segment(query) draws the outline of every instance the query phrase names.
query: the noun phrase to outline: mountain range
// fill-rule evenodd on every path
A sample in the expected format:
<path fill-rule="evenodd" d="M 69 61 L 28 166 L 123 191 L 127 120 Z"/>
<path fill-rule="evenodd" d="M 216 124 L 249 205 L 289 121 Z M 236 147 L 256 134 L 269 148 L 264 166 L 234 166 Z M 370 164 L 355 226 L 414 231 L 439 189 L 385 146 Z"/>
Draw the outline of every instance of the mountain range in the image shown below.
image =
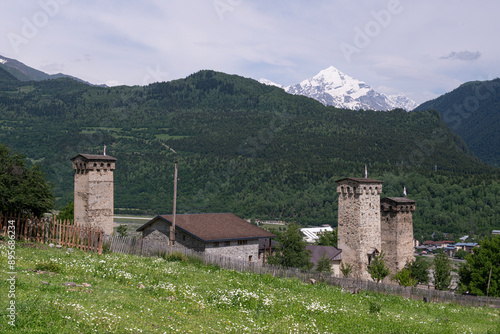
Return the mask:
<path fill-rule="evenodd" d="M 402 94 L 388 96 L 384 94 L 377 92 L 366 83 L 351 77 L 343 73 L 333 66 L 330 66 L 311 78 L 306 79 L 297 84 L 286 86 L 278 84 L 266 79 L 259 79 L 261 83 L 282 88 L 288 93 L 296 95 L 303 95 L 317 100 L 326 106 L 330 105 L 338 108 L 358 110 L 374 110 L 385 111 L 400 108 L 409 111 L 415 108 L 417 105 L 414 101 Z"/>
<path fill-rule="evenodd" d="M 93 84 L 75 77 L 61 73 L 51 75 L 28 66 L 17 60 L 8 58 L 0 55 L 0 68 L 3 69 L 19 80 L 22 81 L 40 81 L 61 78 L 70 78 L 81 82 L 89 85 L 93 85 Z M 98 86 L 104 87 L 107 85 L 99 85 Z"/>
<path fill-rule="evenodd" d="M 200 71 L 182 79 L 145 86 L 95 87 L 67 77 L 38 81 L 22 81 L 0 66 L 0 143 L 26 156 L 28 160 L 39 165 L 51 183 L 58 207 L 64 207 L 73 197 L 73 172 L 70 159 L 79 153 L 102 154 L 105 144 L 108 154 L 118 159 L 115 175 L 115 213 L 165 214 L 172 209 L 173 163 L 179 161 L 179 175 L 177 208 L 180 213 L 232 212 L 241 217 L 289 220 L 305 225 L 336 224 L 338 200 L 335 181 L 343 177 L 363 177 L 366 165 L 369 177 L 384 180 L 383 196 L 401 197 L 405 186 L 409 197 L 417 201 L 417 209 L 414 214 L 414 234 L 423 240 L 433 232 L 490 234 L 500 219 L 500 191 L 499 170 L 483 163 L 471 153 L 462 139 L 447 126 L 442 115 L 436 110 L 405 111 L 401 109 L 386 111 L 338 109 L 304 96 L 288 94 L 283 89 L 261 84 L 255 80 L 208 70 Z M 471 89 L 462 102 L 470 110 L 475 98 L 486 98 L 486 91 L 482 88 L 477 92 Z M 471 112 L 465 123 L 472 123 L 477 115 Z"/>

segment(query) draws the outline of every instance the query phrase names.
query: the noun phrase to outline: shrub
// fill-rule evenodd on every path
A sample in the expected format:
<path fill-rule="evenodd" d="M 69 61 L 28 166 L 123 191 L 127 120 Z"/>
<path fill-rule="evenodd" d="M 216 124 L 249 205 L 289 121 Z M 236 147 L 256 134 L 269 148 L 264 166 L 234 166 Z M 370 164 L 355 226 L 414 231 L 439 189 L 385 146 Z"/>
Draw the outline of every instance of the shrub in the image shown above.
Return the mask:
<path fill-rule="evenodd" d="M 373 314 L 378 313 L 380 313 L 382 306 L 383 305 L 379 302 L 375 301 L 369 301 L 369 312 Z"/>
<path fill-rule="evenodd" d="M 173 252 L 166 254 L 164 253 L 161 257 L 167 261 L 171 262 L 188 261 L 188 260 L 187 256 L 179 252 Z"/>
<path fill-rule="evenodd" d="M 37 263 L 35 266 L 35 268 L 36 270 L 53 272 L 56 273 L 60 273 L 63 271 L 62 270 L 61 266 L 57 263 L 50 260 L 51 261 Z"/>

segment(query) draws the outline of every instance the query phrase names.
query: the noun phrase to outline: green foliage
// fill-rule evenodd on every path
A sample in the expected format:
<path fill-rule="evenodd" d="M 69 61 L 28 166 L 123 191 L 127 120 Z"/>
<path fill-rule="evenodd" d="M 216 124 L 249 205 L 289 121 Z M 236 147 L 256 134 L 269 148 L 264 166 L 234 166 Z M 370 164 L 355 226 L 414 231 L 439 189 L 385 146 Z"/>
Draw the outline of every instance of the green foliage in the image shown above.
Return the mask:
<path fill-rule="evenodd" d="M 369 308 L 369 312 L 372 314 L 376 314 L 380 313 L 382 306 L 381 302 L 370 300 L 368 302 Z"/>
<path fill-rule="evenodd" d="M 332 230 L 334 231 L 328 232 L 330 231 L 325 231 L 321 233 L 318 234 L 318 240 L 316 241 L 316 245 L 325 246 L 330 246 L 337 247 L 338 237 L 337 227 Z"/>
<path fill-rule="evenodd" d="M 128 235 L 128 231 L 127 233 L 128 228 L 127 225 L 123 224 L 118 226 L 116 231 L 119 235 L 124 237 Z"/>
<path fill-rule="evenodd" d="M 375 256 L 372 260 L 370 264 L 367 269 L 371 276 L 374 281 L 379 282 L 389 275 L 390 271 L 384 260 L 384 255 L 382 251 L 381 253 Z"/>
<path fill-rule="evenodd" d="M 393 280 L 397 281 L 399 285 L 404 286 L 416 286 L 418 283 L 417 279 L 415 279 L 412 275 L 411 269 L 405 267 L 398 271 L 393 278 Z"/>
<path fill-rule="evenodd" d="M 500 115 L 498 111 L 500 107 L 500 79 L 496 79 L 489 81 L 481 81 L 469 82 L 462 85 L 454 90 L 435 99 L 427 102 L 418 107 L 416 110 L 420 110 L 435 109 L 442 115 L 442 119 L 463 139 L 471 151 L 481 159 L 493 165 L 500 166 L 500 130 L 499 126 L 500 122 Z"/>
<path fill-rule="evenodd" d="M 470 254 L 466 251 L 462 249 L 460 249 L 456 251 L 454 255 L 457 258 L 461 259 L 465 259 L 467 255 L 468 255 Z"/>
<path fill-rule="evenodd" d="M 340 269 L 344 277 L 348 278 L 351 273 L 353 268 L 352 264 L 341 262 L 341 264 Z"/>
<path fill-rule="evenodd" d="M 413 261 L 408 262 L 405 264 L 405 268 L 409 269 L 411 273 L 411 277 L 417 281 L 417 284 L 421 284 L 425 285 L 429 283 L 430 279 L 429 271 L 431 263 L 427 261 L 422 257 L 418 257 Z"/>
<path fill-rule="evenodd" d="M 276 253 L 268 257 L 268 263 L 288 267 L 293 267 L 307 270 L 312 268 L 313 264 L 309 261 L 311 256 L 310 251 L 306 249 L 307 244 L 303 239 L 298 225 L 294 224 L 289 224 L 287 230 L 278 235 L 277 242 L 277 248 Z"/>
<path fill-rule="evenodd" d="M 441 290 L 447 290 L 451 283 L 451 262 L 448 256 L 444 252 L 440 252 L 434 256 L 433 264 L 434 270 L 434 284 L 436 289 Z"/>
<path fill-rule="evenodd" d="M 53 208 L 54 202 L 54 198 L 51 192 L 51 186 L 47 182 L 41 169 L 36 165 L 28 167 L 24 159 L 21 155 L 12 152 L 5 146 L 0 143 L 0 212 L 4 212 L 28 214 L 39 216 Z"/>
<path fill-rule="evenodd" d="M 58 263 L 51 260 L 48 261 L 40 262 L 35 265 L 35 270 L 46 271 L 56 273 L 62 273 L 62 268 Z"/>
<path fill-rule="evenodd" d="M 326 254 L 326 252 L 324 252 L 320 259 L 318 261 L 317 268 L 316 266 L 316 271 L 327 274 L 332 272 L 332 270 L 330 260 Z"/>
<path fill-rule="evenodd" d="M 74 221 L 74 203 L 75 202 L 71 201 L 63 208 L 62 208 L 57 217 L 58 219 L 63 220 L 69 220 Z"/>
<path fill-rule="evenodd" d="M 460 292 L 468 292 L 479 295 L 484 296 L 500 297 L 500 236 L 492 236 L 482 239 L 479 243 L 479 247 L 474 248 L 474 252 L 466 257 L 466 262 L 459 270 L 459 278 L 460 276 L 459 289 Z M 490 285 L 488 291 L 488 280 Z"/>
<path fill-rule="evenodd" d="M 161 257 L 163 258 L 167 261 L 172 262 L 187 261 L 189 260 L 187 256 L 182 253 L 178 252 L 173 252 L 171 253 L 165 254 L 165 255 Z"/>

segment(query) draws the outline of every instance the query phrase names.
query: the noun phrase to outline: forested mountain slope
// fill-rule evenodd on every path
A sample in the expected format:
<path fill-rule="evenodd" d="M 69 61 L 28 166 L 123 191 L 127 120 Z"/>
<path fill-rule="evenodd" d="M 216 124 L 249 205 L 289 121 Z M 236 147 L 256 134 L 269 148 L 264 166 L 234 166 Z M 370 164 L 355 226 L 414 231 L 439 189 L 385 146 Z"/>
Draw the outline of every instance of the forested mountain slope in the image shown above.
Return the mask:
<path fill-rule="evenodd" d="M 495 166 L 500 167 L 500 79 L 488 81 L 477 81 L 465 83 L 456 89 L 433 100 L 426 102 L 414 110 L 422 110 L 435 109 L 441 114 L 443 119 L 457 134 L 461 136 L 472 152 L 478 157 L 484 161 Z"/>
<path fill-rule="evenodd" d="M 170 213 L 172 207 L 173 161 L 179 159 L 179 194 L 177 207 L 180 212 L 233 212 L 244 217 L 291 219 L 303 224 L 337 223 L 337 198 L 335 180 L 347 176 L 364 176 L 364 166 L 368 165 L 369 176 L 385 180 L 383 196 L 400 196 L 405 185 L 410 196 L 418 201 L 414 227 L 417 233 L 448 232 L 487 232 L 500 217 L 500 189 L 497 170 L 478 161 L 467 149 L 463 141 L 447 127 L 435 111 L 408 112 L 401 110 L 385 112 L 343 110 L 325 106 L 307 97 L 289 95 L 279 88 L 263 85 L 253 80 L 211 71 L 200 71 L 185 79 L 139 87 L 95 88 L 66 78 L 39 82 L 16 82 L 0 92 L 0 141 L 26 155 L 31 161 L 40 163 L 55 186 L 54 190 L 60 207 L 73 198 L 73 172 L 69 159 L 79 153 L 102 153 L 103 146 L 107 145 L 107 153 L 118 159 L 115 175 L 115 206 L 118 212 Z M 486 192 L 491 194 L 487 212 L 481 195 Z M 474 200 L 474 206 L 459 212 L 468 200 Z"/>

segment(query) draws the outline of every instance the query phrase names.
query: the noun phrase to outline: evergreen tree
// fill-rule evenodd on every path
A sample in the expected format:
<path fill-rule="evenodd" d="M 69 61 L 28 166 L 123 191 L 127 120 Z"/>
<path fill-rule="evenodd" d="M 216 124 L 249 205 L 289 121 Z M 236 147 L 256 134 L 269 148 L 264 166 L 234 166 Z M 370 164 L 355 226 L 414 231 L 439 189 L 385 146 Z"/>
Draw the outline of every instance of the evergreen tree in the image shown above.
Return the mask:
<path fill-rule="evenodd" d="M 275 254 L 269 257 L 269 263 L 279 265 L 286 267 L 291 267 L 303 269 L 311 269 L 313 265 L 310 261 L 311 253 L 306 248 L 307 244 L 303 239 L 300 231 L 300 227 L 296 224 L 290 224 L 287 229 L 287 230 L 278 235 L 277 242 L 277 250 Z"/>
<path fill-rule="evenodd" d="M 316 271 L 323 273 L 331 273 L 332 270 L 330 260 L 327 255 L 325 251 L 318 261 Z"/>
<path fill-rule="evenodd" d="M 330 246 L 337 247 L 338 238 L 337 229 L 336 227 L 333 231 L 325 231 L 321 233 L 318 234 L 318 239 L 316 242 L 317 245 L 324 246 Z"/>
<path fill-rule="evenodd" d="M 460 283 L 459 284 L 459 291 L 463 293 L 468 292 L 482 296 L 500 297 L 500 236 L 492 236 L 494 237 L 482 239 L 479 243 L 479 247 L 474 248 L 474 252 L 466 257 L 466 262 L 459 270 Z"/>
<path fill-rule="evenodd" d="M 36 216 L 40 216 L 54 207 L 54 198 L 51 192 L 51 185 L 48 184 L 39 166 L 35 165 L 27 167 L 23 156 L 12 152 L 5 146 L 0 143 L 0 211 L 12 213 L 30 214 Z"/>
<path fill-rule="evenodd" d="M 379 255 L 375 256 L 375 258 L 373 259 L 368 267 L 368 271 L 371 275 L 372 279 L 378 283 L 390 274 L 390 271 L 384 260 L 384 255 L 382 251 Z"/>
<path fill-rule="evenodd" d="M 440 252 L 434 256 L 433 264 L 434 268 L 434 284 L 436 289 L 441 290 L 447 290 L 451 283 L 451 263 L 449 258 L 444 252 Z"/>

